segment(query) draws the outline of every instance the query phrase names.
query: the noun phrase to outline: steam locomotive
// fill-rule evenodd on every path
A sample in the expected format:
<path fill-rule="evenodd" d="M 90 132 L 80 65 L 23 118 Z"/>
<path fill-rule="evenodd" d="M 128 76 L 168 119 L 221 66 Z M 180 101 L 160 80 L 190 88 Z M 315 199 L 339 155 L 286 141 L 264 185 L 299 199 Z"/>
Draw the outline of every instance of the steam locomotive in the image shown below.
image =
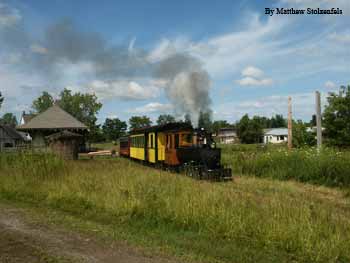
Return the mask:
<path fill-rule="evenodd" d="M 120 138 L 120 155 L 129 158 L 142 161 L 160 167 L 185 173 L 188 176 L 198 179 L 202 179 L 218 181 L 232 180 L 232 172 L 230 168 L 224 168 L 221 164 L 221 149 L 217 148 L 211 134 L 202 129 L 193 129 L 191 125 L 186 123 L 169 123 L 162 125 L 154 126 L 146 128 L 133 130 L 128 136 Z"/>

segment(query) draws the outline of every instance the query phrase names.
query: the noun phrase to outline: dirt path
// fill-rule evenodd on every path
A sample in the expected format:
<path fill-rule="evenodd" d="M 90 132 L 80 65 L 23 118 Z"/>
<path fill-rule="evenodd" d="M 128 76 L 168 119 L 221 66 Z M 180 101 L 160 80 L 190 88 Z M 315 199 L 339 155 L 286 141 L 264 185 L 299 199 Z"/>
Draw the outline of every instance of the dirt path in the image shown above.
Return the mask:
<path fill-rule="evenodd" d="M 171 259 L 147 256 L 135 248 L 126 245 L 120 242 L 113 242 L 103 243 L 92 237 L 45 225 L 26 221 L 23 210 L 0 204 L 0 263 L 32 263 L 80 262 L 95 263 L 99 262 L 108 263 L 148 263 L 152 262 L 159 263 L 175 263 L 179 262 Z"/>

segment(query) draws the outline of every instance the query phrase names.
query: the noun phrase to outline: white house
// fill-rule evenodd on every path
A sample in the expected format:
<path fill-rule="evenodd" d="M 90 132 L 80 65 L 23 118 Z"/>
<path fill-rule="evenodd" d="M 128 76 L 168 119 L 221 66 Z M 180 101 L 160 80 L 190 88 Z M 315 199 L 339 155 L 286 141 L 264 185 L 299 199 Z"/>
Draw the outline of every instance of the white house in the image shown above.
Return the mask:
<path fill-rule="evenodd" d="M 23 110 L 19 125 L 23 125 L 27 123 L 33 118 L 35 117 L 35 114 L 31 113 L 28 114 L 24 111 Z"/>
<path fill-rule="evenodd" d="M 273 128 L 271 129 L 266 129 L 264 132 L 264 136 L 263 141 L 265 144 L 270 143 L 276 144 L 279 143 L 283 143 L 288 141 L 288 129 L 286 128 Z"/>
<path fill-rule="evenodd" d="M 236 133 L 235 129 L 231 128 L 221 128 L 218 132 L 216 136 L 218 138 L 218 142 L 223 144 L 227 144 L 236 143 L 238 142 L 238 137 Z"/>

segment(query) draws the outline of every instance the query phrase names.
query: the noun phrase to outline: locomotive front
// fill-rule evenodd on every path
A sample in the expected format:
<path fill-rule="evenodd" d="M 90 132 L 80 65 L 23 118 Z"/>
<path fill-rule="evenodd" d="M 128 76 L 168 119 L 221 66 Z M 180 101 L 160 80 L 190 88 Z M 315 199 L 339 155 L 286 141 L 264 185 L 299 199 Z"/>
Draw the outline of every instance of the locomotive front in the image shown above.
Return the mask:
<path fill-rule="evenodd" d="M 203 129 L 194 130 L 193 137 L 193 144 L 189 147 L 181 147 L 177 149 L 178 158 L 182 164 L 183 169 L 186 175 L 196 178 L 201 179 L 206 179 L 219 181 L 228 180 L 232 180 L 232 172 L 230 168 L 226 168 L 221 165 L 221 149 L 216 147 L 216 145 L 212 137 L 212 134 L 208 133 Z"/>

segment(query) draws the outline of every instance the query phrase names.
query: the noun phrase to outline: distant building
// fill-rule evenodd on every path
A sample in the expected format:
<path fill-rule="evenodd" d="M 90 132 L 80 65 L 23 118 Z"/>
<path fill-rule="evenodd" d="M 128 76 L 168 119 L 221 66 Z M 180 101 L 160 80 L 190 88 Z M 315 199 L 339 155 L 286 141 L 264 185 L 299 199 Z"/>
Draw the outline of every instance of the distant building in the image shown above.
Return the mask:
<path fill-rule="evenodd" d="M 286 128 L 272 128 L 270 129 L 266 129 L 264 130 L 263 141 L 265 144 L 270 143 L 271 143 L 275 144 L 288 142 L 288 129 Z"/>
<path fill-rule="evenodd" d="M 312 133 L 317 133 L 317 126 L 312 126 L 314 127 L 307 127 L 306 130 L 307 132 Z M 323 127 L 320 129 L 323 131 L 326 129 Z"/>
<path fill-rule="evenodd" d="M 22 135 L 22 134 L 16 131 L 16 129 L 8 125 L 1 125 L 0 123 L 0 152 L 11 148 L 14 148 L 19 145 L 23 144 L 26 140 Z"/>
<path fill-rule="evenodd" d="M 216 137 L 217 138 L 219 143 L 226 144 L 228 144 L 237 143 L 239 140 L 236 132 L 235 129 L 231 128 L 222 128 L 217 132 Z"/>
<path fill-rule="evenodd" d="M 17 127 L 18 130 L 29 133 L 32 138 L 32 146 L 35 148 L 44 148 L 48 146 L 55 152 L 67 158 L 76 159 L 79 145 L 88 131 L 88 127 L 62 109 L 57 105 L 54 105 L 40 114 L 36 115 L 24 124 Z"/>
<path fill-rule="evenodd" d="M 24 110 L 22 113 L 22 114 L 19 125 L 23 125 L 27 123 L 33 118 L 37 115 L 36 114 L 30 113 L 27 114 Z"/>

